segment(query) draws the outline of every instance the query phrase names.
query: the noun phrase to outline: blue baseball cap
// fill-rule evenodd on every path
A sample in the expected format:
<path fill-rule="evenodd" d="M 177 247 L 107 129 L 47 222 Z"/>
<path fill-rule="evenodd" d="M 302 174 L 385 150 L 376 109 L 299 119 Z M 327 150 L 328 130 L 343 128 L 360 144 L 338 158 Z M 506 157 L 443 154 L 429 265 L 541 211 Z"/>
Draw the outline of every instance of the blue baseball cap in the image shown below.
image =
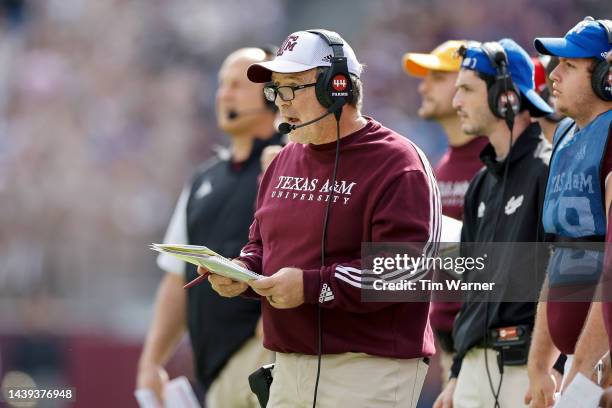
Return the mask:
<path fill-rule="evenodd" d="M 534 45 L 537 51 L 542 54 L 568 58 L 597 58 L 601 60 L 605 59 L 606 55 L 612 48 L 606 29 L 598 22 L 591 17 L 587 17 L 566 33 L 563 38 L 535 38 Z"/>
<path fill-rule="evenodd" d="M 546 116 L 554 111 L 538 94 L 535 89 L 534 74 L 535 70 L 533 62 L 527 52 L 514 41 L 510 39 L 503 39 L 498 42 L 505 51 L 508 61 L 508 70 L 513 82 L 519 90 L 523 97 L 527 99 L 536 110 L 536 112 L 532 112 L 532 116 Z M 462 68 L 472 70 L 493 76 L 497 75 L 497 71 L 480 45 L 472 43 L 468 45 L 462 61 Z"/>

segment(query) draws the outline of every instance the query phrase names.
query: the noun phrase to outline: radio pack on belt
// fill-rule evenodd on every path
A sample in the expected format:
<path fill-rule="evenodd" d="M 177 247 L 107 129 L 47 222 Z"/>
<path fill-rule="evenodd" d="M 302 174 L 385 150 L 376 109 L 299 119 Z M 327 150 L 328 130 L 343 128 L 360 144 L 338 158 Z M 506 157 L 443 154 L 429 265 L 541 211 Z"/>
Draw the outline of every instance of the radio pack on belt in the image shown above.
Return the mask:
<path fill-rule="evenodd" d="M 527 325 L 518 325 L 508 327 L 498 328 L 490 330 L 489 344 L 488 346 L 496 350 L 500 353 L 500 357 L 504 365 L 512 366 L 517 365 L 523 365 L 527 363 L 529 349 L 531 338 L 531 327 Z"/>
<path fill-rule="evenodd" d="M 265 365 L 249 375 L 248 379 L 251 390 L 256 395 L 261 408 L 266 408 L 269 398 L 269 394 L 271 385 L 273 381 L 273 375 L 272 373 L 274 366 L 273 362 L 272 364 Z"/>

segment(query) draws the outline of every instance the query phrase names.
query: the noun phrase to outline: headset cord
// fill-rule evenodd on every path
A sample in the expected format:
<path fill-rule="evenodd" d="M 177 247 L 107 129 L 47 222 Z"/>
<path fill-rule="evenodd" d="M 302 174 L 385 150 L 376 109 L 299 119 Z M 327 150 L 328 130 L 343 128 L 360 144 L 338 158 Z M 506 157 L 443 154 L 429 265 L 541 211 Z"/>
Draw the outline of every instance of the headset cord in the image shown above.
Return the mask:
<path fill-rule="evenodd" d="M 339 119 L 337 116 L 336 121 L 336 128 L 337 132 L 335 158 L 330 187 L 330 193 L 328 202 L 325 211 L 322 236 L 321 249 L 321 265 L 325 267 L 325 253 L 327 238 L 327 229 L 329 218 L 330 208 L 333 198 L 335 186 L 337 170 L 339 161 L 340 143 L 340 130 Z M 316 408 L 317 395 L 321 369 L 322 347 L 322 313 L 321 302 L 320 299 L 317 303 L 317 328 L 318 344 L 317 367 L 317 372 L 314 391 L 313 402 L 313 408 Z"/>
<path fill-rule="evenodd" d="M 484 348 L 485 365 L 489 386 L 495 400 L 494 404 L 494 408 L 500 408 L 499 400 L 499 396 L 503 379 L 503 360 L 498 360 L 498 364 L 500 373 L 500 379 L 498 385 L 497 391 L 495 391 L 492 378 L 489 367 L 488 362 L 488 303 L 485 303 L 485 350 Z"/>
<path fill-rule="evenodd" d="M 485 332 L 485 363 L 489 385 L 492 393 L 495 399 L 495 403 L 494 408 L 500 408 L 499 397 L 503 380 L 503 357 L 498 363 L 500 374 L 500 379 L 498 384 L 497 391 L 495 390 L 489 368 L 488 361 L 488 355 L 487 351 L 489 343 L 488 317 L 489 308 L 488 293 L 485 300 L 485 320 L 484 324 Z M 501 202 L 500 209 L 503 208 L 505 191 L 509 169 L 509 164 L 511 160 L 513 141 L 513 133 L 514 121 L 508 121 L 508 125 L 510 132 L 509 146 L 508 153 L 505 160 L 504 167 L 504 171 L 502 179 Z M 500 216 L 496 217 L 493 230 L 493 242 L 495 242 L 495 235 L 499 219 L 501 218 L 501 213 Z"/>

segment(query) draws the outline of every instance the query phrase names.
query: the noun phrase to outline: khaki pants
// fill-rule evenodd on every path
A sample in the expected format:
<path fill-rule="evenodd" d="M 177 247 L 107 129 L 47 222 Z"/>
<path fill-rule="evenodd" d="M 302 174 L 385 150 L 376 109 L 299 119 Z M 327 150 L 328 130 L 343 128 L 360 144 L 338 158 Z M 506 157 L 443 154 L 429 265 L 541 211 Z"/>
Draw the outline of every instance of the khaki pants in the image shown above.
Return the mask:
<path fill-rule="evenodd" d="M 206 396 L 206 408 L 259 408 L 259 404 L 255 395 L 251 392 L 247 377 L 263 365 L 268 364 L 274 361 L 274 353 L 264 348 L 262 344 L 262 339 L 254 337 L 246 342 L 230 359 L 212 384 Z"/>
<path fill-rule="evenodd" d="M 490 377 L 496 393 L 500 380 L 500 374 L 497 361 L 497 354 L 493 349 L 472 348 L 464 357 L 453 397 L 453 408 L 491 408 L 495 406 L 495 399 L 489 383 L 485 362 L 485 352 L 486 350 Z M 504 366 L 503 379 L 498 399 L 501 408 L 506 408 L 524 407 L 524 397 L 529 385 L 526 365 L 520 366 Z"/>
<path fill-rule="evenodd" d="M 400 359 L 376 357 L 361 353 L 342 353 L 344 354 L 322 356 L 322 360 L 317 399 L 317 406 L 323 408 L 399 407 L 404 408 L 416 407 L 428 367 L 421 359 Z M 295 354 L 277 353 L 268 408 L 308 408 L 312 406 L 317 369 L 317 356 Z"/>

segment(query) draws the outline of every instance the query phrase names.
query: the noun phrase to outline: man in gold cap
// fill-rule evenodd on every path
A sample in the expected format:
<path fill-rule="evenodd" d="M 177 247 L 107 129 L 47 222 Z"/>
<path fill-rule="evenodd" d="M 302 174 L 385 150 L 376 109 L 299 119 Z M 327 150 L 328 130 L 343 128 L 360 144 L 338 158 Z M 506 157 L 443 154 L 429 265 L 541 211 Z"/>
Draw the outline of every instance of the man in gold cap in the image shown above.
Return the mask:
<path fill-rule="evenodd" d="M 408 75 L 422 78 L 418 90 L 422 98 L 421 106 L 418 111 L 419 116 L 426 120 L 436 120 L 444 129 L 450 147 L 436 167 L 436 174 L 442 196 L 443 214 L 461 220 L 463 212 L 463 198 L 469 182 L 474 174 L 482 167 L 482 163 L 479 159 L 479 153 L 487 143 L 487 138 L 467 135 L 461 130 L 460 121 L 452 105 L 452 99 L 455 93 L 455 84 L 460 67 L 461 60 L 457 54 L 459 48 L 466 41 L 447 41 L 437 47 L 429 54 L 413 53 L 406 53 L 403 57 L 403 67 Z"/>
<path fill-rule="evenodd" d="M 406 53 L 403 57 L 403 68 L 408 75 L 422 78 L 418 90 L 422 98 L 421 106 L 418 111 L 419 116 L 426 120 L 435 120 L 444 128 L 449 146 L 447 151 L 437 165 L 435 171 L 442 198 L 442 211 L 444 215 L 461 220 L 463 216 L 463 201 L 470 181 L 474 175 L 483 165 L 478 156 L 488 142 L 485 137 L 476 137 L 463 133 L 459 119 L 451 104 L 455 91 L 455 84 L 462 60 L 456 52 L 467 41 L 446 41 L 427 54 L 419 53 Z M 460 302 L 434 302 L 430 312 L 431 325 L 437 337 L 438 349 L 442 350 L 440 354 L 440 362 L 444 379 L 446 379 L 452 362 L 453 344 L 452 337 L 453 321 L 461 306 Z"/>

